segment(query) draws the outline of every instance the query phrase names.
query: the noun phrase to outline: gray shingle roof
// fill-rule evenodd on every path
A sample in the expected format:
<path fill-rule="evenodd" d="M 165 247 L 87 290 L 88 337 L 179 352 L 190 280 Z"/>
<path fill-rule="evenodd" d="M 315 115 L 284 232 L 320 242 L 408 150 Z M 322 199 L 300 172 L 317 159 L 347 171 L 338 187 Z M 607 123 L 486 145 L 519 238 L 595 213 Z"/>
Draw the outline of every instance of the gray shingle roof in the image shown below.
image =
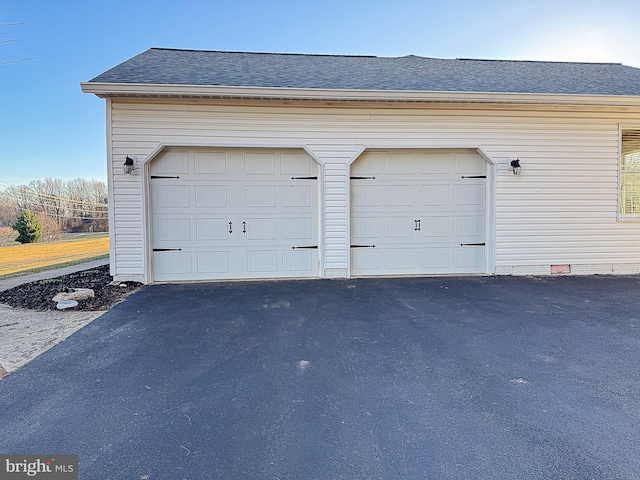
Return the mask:
<path fill-rule="evenodd" d="M 381 90 L 451 92 L 566 94 L 640 96 L 640 69 L 617 64 L 456 59 L 438 59 L 415 56 L 393 57 L 252 53 L 152 48 L 93 78 L 90 82 L 101 83 L 115 83 L 298 88 L 341 90 Z"/>

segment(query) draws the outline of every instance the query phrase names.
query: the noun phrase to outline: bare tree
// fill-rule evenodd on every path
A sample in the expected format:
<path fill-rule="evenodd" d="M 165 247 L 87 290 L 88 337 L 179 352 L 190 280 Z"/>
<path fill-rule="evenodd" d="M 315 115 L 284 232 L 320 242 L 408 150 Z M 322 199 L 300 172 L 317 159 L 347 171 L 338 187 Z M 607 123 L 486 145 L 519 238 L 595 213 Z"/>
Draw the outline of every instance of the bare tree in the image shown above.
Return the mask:
<path fill-rule="evenodd" d="M 44 212 L 49 216 L 56 220 L 61 227 L 65 227 L 66 205 L 66 201 L 63 197 L 65 196 L 66 190 L 64 181 L 60 179 L 45 178 L 45 180 L 31 181 L 26 187 L 33 192 L 32 201 L 39 205 L 31 210 Z"/>
<path fill-rule="evenodd" d="M 91 184 L 92 188 L 92 202 L 97 205 L 105 205 L 93 214 L 94 218 L 92 229 L 96 231 L 108 231 L 109 226 L 108 217 L 108 187 L 106 183 L 101 181 L 92 180 Z"/>
<path fill-rule="evenodd" d="M 19 232 L 10 227 L 0 227 L 0 246 L 3 246 L 15 241 L 19 237 Z"/>
<path fill-rule="evenodd" d="M 43 213 L 55 220 L 63 231 L 108 231 L 108 198 L 107 187 L 104 182 L 83 179 L 65 180 L 47 178 L 43 180 L 32 181 L 26 185 L 10 186 L 0 193 L 0 225 L 11 226 L 20 212 L 28 209 L 36 213 Z"/>
<path fill-rule="evenodd" d="M 20 210 L 17 206 L 13 199 L 3 191 L 4 192 L 0 192 L 0 227 L 10 227 L 15 221 L 20 214 Z"/>
<path fill-rule="evenodd" d="M 42 225 L 42 236 L 40 240 L 42 242 L 48 242 L 61 239 L 62 237 L 62 230 L 58 222 L 44 212 L 36 214 Z"/>
<path fill-rule="evenodd" d="M 92 202 L 93 192 L 92 193 L 91 183 L 85 179 L 80 178 L 67 182 L 67 197 L 74 202 L 70 204 L 75 222 L 71 222 L 75 225 L 75 230 L 84 230 L 83 225 L 90 224 L 90 220 L 93 216 L 95 209 L 89 202 Z"/>
<path fill-rule="evenodd" d="M 26 209 L 30 209 L 35 206 L 31 195 L 23 189 L 27 187 L 22 188 L 17 186 L 10 186 L 3 191 L 3 196 L 14 205 L 14 207 L 20 211 L 20 212 Z"/>

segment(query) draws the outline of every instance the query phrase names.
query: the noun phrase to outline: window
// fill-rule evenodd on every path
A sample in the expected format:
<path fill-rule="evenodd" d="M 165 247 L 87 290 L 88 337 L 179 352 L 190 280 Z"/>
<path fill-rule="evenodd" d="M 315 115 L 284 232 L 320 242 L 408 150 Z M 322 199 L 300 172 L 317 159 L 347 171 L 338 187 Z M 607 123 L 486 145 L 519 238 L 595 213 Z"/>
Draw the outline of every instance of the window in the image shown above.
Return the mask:
<path fill-rule="evenodd" d="M 620 192 L 620 215 L 635 214 L 640 214 L 640 129 L 632 130 L 623 129 L 621 139 Z"/>

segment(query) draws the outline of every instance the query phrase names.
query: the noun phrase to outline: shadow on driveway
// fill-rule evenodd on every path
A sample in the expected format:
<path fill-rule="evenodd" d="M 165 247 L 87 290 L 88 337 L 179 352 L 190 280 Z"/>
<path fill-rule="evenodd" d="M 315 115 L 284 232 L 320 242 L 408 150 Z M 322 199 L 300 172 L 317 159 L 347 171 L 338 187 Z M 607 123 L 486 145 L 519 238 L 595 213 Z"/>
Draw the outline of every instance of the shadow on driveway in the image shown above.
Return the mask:
<path fill-rule="evenodd" d="M 543 278 L 471 277 L 257 282 L 147 286 L 89 325 L 0 383 L 0 453 L 72 453 L 80 455 L 80 479 L 387 479 L 640 478 L 640 277 L 567 277 Z"/>

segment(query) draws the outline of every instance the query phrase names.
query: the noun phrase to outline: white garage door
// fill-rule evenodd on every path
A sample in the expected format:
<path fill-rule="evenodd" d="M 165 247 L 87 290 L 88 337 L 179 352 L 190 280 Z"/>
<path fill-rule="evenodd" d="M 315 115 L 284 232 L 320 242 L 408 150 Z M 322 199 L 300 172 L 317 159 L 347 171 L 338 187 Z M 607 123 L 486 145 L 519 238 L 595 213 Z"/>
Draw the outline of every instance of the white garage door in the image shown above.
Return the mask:
<path fill-rule="evenodd" d="M 367 152 L 353 164 L 351 172 L 351 275 L 455 274 L 482 273 L 486 271 L 485 259 L 486 163 L 477 153 L 464 151 L 449 152 Z"/>
<path fill-rule="evenodd" d="M 150 168 L 150 185 L 152 220 L 153 280 L 160 281 L 296 277 L 318 277 L 318 166 L 305 152 L 248 150 L 168 150 L 153 162 Z"/>

